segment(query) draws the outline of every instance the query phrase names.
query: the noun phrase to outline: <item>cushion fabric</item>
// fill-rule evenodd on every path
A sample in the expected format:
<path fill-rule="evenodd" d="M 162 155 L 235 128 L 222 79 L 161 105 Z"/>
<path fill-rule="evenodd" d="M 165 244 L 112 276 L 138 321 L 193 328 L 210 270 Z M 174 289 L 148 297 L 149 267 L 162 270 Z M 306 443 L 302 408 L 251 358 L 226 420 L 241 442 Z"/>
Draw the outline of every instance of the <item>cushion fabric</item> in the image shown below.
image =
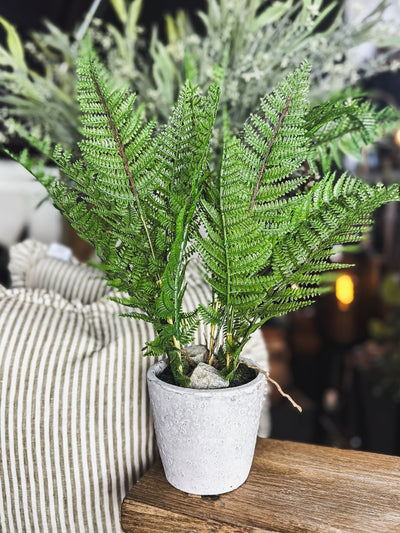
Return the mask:
<path fill-rule="evenodd" d="M 69 300 L 77 299 L 84 304 L 93 302 L 110 293 L 110 289 L 104 281 L 104 276 L 101 270 L 86 265 L 79 262 L 74 258 L 69 261 L 63 261 L 47 255 L 48 246 L 33 240 L 27 240 L 16 245 L 11 248 L 10 267 L 13 287 L 40 288 L 54 291 Z"/>
<path fill-rule="evenodd" d="M 45 532 L 119 532 L 119 508 L 126 491 L 150 465 L 154 455 L 152 422 L 146 392 L 146 371 L 152 361 L 142 356 L 142 349 L 146 340 L 152 337 L 151 327 L 118 316 L 118 306 L 112 302 L 102 301 L 89 305 L 68 302 L 59 295 L 36 289 L 15 289 L 6 291 L 0 287 L 0 454 L 1 458 L 0 493 L 0 530 L 6 532 Z"/>

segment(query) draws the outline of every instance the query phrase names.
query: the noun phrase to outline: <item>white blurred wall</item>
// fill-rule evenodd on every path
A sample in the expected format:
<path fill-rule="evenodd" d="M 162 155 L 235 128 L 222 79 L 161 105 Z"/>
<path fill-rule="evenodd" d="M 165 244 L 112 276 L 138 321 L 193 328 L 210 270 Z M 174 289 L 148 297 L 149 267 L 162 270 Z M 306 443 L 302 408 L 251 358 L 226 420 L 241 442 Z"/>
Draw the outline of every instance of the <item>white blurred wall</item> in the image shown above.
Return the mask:
<path fill-rule="evenodd" d="M 346 0 L 345 5 L 345 9 L 346 19 L 354 24 L 363 19 L 375 9 L 382 0 Z M 364 43 L 352 49 L 349 57 L 355 65 L 359 64 L 375 56 L 376 48 L 373 43 Z M 383 15 L 383 19 L 389 22 L 394 21 L 398 22 L 400 15 L 400 0 L 391 0 L 388 4 L 386 9 Z"/>
<path fill-rule="evenodd" d="M 0 244 L 9 246 L 17 241 L 24 227 L 27 227 L 29 237 L 48 243 L 61 240 L 62 220 L 60 213 L 52 205 L 49 200 L 36 207 L 46 196 L 46 191 L 28 172 L 15 162 L 6 160 L 0 160 Z"/>

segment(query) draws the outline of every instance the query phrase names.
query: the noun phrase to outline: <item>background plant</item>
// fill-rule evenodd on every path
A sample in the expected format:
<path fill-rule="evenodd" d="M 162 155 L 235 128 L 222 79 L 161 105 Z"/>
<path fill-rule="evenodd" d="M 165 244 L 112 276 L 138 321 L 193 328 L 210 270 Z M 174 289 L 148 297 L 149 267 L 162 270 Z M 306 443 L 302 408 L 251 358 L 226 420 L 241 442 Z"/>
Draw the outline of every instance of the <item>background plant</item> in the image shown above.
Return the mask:
<path fill-rule="evenodd" d="M 243 121 L 258 104 L 260 97 L 300 63 L 305 56 L 312 60 L 313 68 L 311 75 L 311 98 L 314 103 L 356 84 L 382 69 L 397 68 L 392 47 L 372 60 L 356 69 L 349 57 L 349 49 L 360 43 L 370 41 L 379 46 L 398 45 L 398 31 L 382 20 L 387 1 L 382 1 L 372 13 L 361 22 L 345 21 L 345 14 L 333 0 L 324 8 L 321 0 L 284 1 L 266 5 L 260 0 L 208 0 L 206 10 L 198 14 L 205 30 L 200 34 L 194 30 L 191 17 L 183 11 L 166 17 L 166 42 L 159 38 L 159 30 L 154 28 L 149 44 L 139 24 L 141 1 L 112 0 L 112 4 L 120 22 L 119 27 L 97 19 L 90 24 L 89 33 L 95 48 L 113 73 L 115 80 L 129 84 L 138 95 L 138 101 L 146 103 L 146 114 L 166 121 L 183 81 L 189 79 L 205 91 L 211 81 L 214 65 L 224 65 L 225 78 L 223 101 L 228 107 L 233 130 L 238 132 Z M 31 41 L 23 45 L 14 28 L 1 19 L 8 36 L 8 46 L 0 48 L 0 100 L 3 104 L 2 116 L 23 116 L 27 124 L 41 125 L 43 131 L 68 148 L 79 138 L 74 66 L 81 46 L 82 25 L 71 37 L 47 22 L 45 32 L 35 32 Z M 35 57 L 35 67 L 28 67 L 25 54 Z M 366 126 L 372 115 L 368 113 L 362 123 Z M 351 95 L 339 96 L 343 100 Z"/>
<path fill-rule="evenodd" d="M 3 121 L 2 141 L 6 141 L 13 132 L 12 117 L 24 121 L 29 129 L 35 127 L 37 136 L 49 133 L 56 142 L 62 142 L 64 146 L 71 146 L 79 137 L 79 108 L 76 102 L 76 81 L 74 71 L 78 48 L 78 43 L 70 44 L 70 37 L 50 22 L 45 22 L 45 31 L 32 33 L 32 40 L 23 44 L 15 28 L 0 16 L 0 22 L 6 31 L 7 37 L 7 47 L 0 46 L 0 92 L 1 114 Z M 35 58 L 34 66 L 28 60 Z"/>
<path fill-rule="evenodd" d="M 150 53 L 153 61 L 143 82 L 151 80 L 146 89 L 151 91 L 150 95 L 155 113 L 166 116 L 177 89 L 187 76 L 203 87 L 209 83 L 213 64 L 226 64 L 224 101 L 228 106 L 233 127 L 239 129 L 241 124 L 258 103 L 260 97 L 275 86 L 287 73 L 293 71 L 306 56 L 312 64 L 310 98 L 316 103 L 349 87 L 354 87 L 380 70 L 397 69 L 399 63 L 395 59 L 399 44 L 396 21 L 386 22 L 382 18 L 388 3 L 383 1 L 363 20 L 346 20 L 344 9 L 339 2 L 331 1 L 326 4 L 322 0 L 280 1 L 267 4 L 261 0 L 207 0 L 207 10 L 198 14 L 206 30 L 202 37 L 193 28 L 189 15 L 181 10 L 175 17 L 166 15 L 167 43 L 163 43 L 158 37 L 157 28 L 153 31 Z M 379 47 L 391 47 L 371 60 L 356 67 L 351 59 L 351 48 L 369 41 Z"/>
<path fill-rule="evenodd" d="M 17 159 L 28 168 L 47 189 L 54 202 L 81 236 L 93 245 L 102 262 L 110 285 L 127 295 L 119 300 L 129 307 L 128 316 L 154 324 L 155 339 L 147 343 L 148 354 L 168 355 L 176 383 L 188 386 L 191 361 L 183 347 L 192 341 L 200 319 L 216 332 L 209 341 L 210 359 L 228 379 L 232 379 L 239 363 L 242 350 L 254 331 L 271 318 L 308 305 L 325 290 L 323 274 L 335 267 L 329 260 L 335 245 L 358 242 L 371 223 L 370 213 L 380 205 L 399 199 L 398 187 L 371 186 L 350 176 L 327 173 L 312 186 L 304 162 L 316 167 L 317 146 L 325 144 L 324 131 L 335 127 L 335 114 L 341 119 L 340 108 L 336 105 L 313 108 L 308 101 L 310 65 L 306 62 L 293 74 L 288 74 L 274 91 L 262 99 L 260 109 L 246 121 L 240 138 L 232 132 L 226 110 L 224 116 L 222 153 L 217 152 L 218 172 L 210 172 L 211 151 L 210 147 L 220 96 L 221 71 L 215 71 L 215 81 L 204 96 L 187 81 L 165 126 L 146 121 L 142 105 L 133 110 L 134 96 L 115 88 L 114 79 L 93 59 L 83 59 L 79 65 L 78 90 L 82 120 L 82 139 L 73 155 L 57 145 L 53 150 L 50 138 L 43 140 L 25 133 L 32 145 L 55 163 L 73 184 L 73 188 L 55 177 L 49 177 L 25 150 Z M 213 298 L 187 313 L 183 311 L 186 266 L 195 250 L 200 253 L 204 278 L 212 288 Z"/>

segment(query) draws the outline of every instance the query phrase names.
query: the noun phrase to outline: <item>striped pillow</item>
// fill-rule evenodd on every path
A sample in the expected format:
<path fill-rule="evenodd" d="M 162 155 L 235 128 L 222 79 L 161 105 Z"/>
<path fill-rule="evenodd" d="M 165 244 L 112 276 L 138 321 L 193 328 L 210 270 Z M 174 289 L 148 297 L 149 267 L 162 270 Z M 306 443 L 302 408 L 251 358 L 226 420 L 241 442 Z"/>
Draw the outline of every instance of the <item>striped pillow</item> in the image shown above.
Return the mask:
<path fill-rule="evenodd" d="M 99 270 L 81 263 L 73 257 L 70 261 L 65 261 L 52 257 L 47 256 L 48 246 L 33 240 L 26 240 L 10 248 L 10 268 L 13 287 L 40 288 L 54 291 L 70 301 L 76 299 L 86 304 L 93 302 L 110 293 L 110 288 L 105 284 L 103 273 Z"/>
<path fill-rule="evenodd" d="M 154 455 L 152 426 L 146 391 L 146 371 L 152 361 L 142 356 L 142 348 L 146 340 L 152 337 L 152 330 L 147 324 L 119 317 L 119 305 L 109 301 L 100 301 L 90 305 L 69 302 L 58 295 L 41 290 L 21 289 L 6 290 L 0 286 L 0 450 L 2 469 L 0 477 L 0 530 L 6 532 L 55 532 L 82 533 L 119 532 L 119 508 L 126 491 L 150 465 Z"/>

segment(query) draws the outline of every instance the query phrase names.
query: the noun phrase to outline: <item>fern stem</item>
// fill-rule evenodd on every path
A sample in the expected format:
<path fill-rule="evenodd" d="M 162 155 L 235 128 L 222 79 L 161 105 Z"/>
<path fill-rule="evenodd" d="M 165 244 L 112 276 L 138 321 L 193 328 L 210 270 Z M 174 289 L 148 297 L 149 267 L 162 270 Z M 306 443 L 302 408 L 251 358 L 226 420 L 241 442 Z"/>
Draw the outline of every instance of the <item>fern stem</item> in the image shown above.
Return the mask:
<path fill-rule="evenodd" d="M 153 246 L 151 240 L 147 225 L 145 220 L 143 214 L 140 214 L 140 217 L 145 230 L 146 234 L 149 244 L 151 251 L 151 252 L 153 259 L 155 259 L 155 255 Z M 159 282 L 161 286 L 161 280 L 160 278 L 157 282 L 157 285 Z"/>
<path fill-rule="evenodd" d="M 175 269 L 174 284 L 174 301 L 175 323 L 171 316 L 167 321 L 171 324 L 175 324 L 175 325 L 179 334 L 180 328 L 180 317 L 178 301 L 179 272 L 179 269 Z M 189 212 L 183 234 L 182 239 L 179 250 L 179 256 L 178 263 L 180 266 L 183 262 L 184 254 L 188 239 L 188 234 L 191 217 L 193 216 L 194 209 L 191 209 Z M 180 373 L 183 373 L 182 358 L 182 351 L 179 339 L 173 336 L 173 342 L 175 347 L 177 348 L 180 362 L 179 369 L 178 367 Z"/>
<path fill-rule="evenodd" d="M 226 347 L 227 345 L 226 352 L 226 368 L 229 369 L 230 364 L 231 360 L 230 349 L 232 345 L 232 332 L 228 332 L 227 335 L 227 340 Z"/>
<path fill-rule="evenodd" d="M 173 334 L 173 338 L 172 336 L 174 346 L 177 350 L 178 355 L 180 362 L 178 369 L 180 373 L 183 373 L 182 358 L 182 351 L 180 342 Z M 170 316 L 167 320 L 168 323 L 172 325 L 174 324 L 173 320 Z"/>
<path fill-rule="evenodd" d="M 180 362 L 178 369 L 181 374 L 183 374 L 182 355 L 181 356 L 182 352 L 180 341 L 174 336 L 173 337 L 173 341 L 174 345 L 177 350 Z"/>
<path fill-rule="evenodd" d="M 230 362 L 229 348 L 228 350 L 229 343 L 228 338 L 232 339 L 230 303 L 231 281 L 230 261 L 228 249 L 227 238 L 227 231 L 226 224 L 227 226 L 225 211 L 221 205 L 221 218 L 223 227 L 224 241 L 225 264 L 226 266 L 226 321 L 227 335 L 226 340 L 226 362 L 228 368 L 228 362 Z M 222 204 L 222 198 L 220 194 L 220 200 Z"/>
<path fill-rule="evenodd" d="M 213 364 L 214 354 L 215 334 L 216 325 L 214 323 L 211 327 L 210 337 L 209 350 L 209 357 L 208 364 L 211 365 Z M 216 299 L 215 308 L 214 308 L 216 313 L 217 312 L 219 307 L 219 303 L 218 299 Z"/>
<path fill-rule="evenodd" d="M 257 181 L 253 189 L 253 193 L 250 204 L 249 211 L 249 215 L 254 207 L 256 198 L 259 191 L 260 186 L 263 175 L 265 170 L 266 164 L 274 143 L 279 130 L 287 113 L 292 97 L 290 94 L 283 109 L 278 122 L 275 128 L 263 159 L 261 167 L 259 172 Z"/>
<path fill-rule="evenodd" d="M 129 165 L 122 141 L 103 94 L 95 75 L 91 70 L 90 74 L 94 87 L 105 113 L 110 128 L 117 145 L 119 154 L 122 160 L 125 172 L 128 178 L 130 188 L 135 198 L 140 216 L 146 235 L 150 248 L 153 259 L 155 260 L 155 255 L 148 229 L 147 225 L 142 212 L 138 194 Z"/>

